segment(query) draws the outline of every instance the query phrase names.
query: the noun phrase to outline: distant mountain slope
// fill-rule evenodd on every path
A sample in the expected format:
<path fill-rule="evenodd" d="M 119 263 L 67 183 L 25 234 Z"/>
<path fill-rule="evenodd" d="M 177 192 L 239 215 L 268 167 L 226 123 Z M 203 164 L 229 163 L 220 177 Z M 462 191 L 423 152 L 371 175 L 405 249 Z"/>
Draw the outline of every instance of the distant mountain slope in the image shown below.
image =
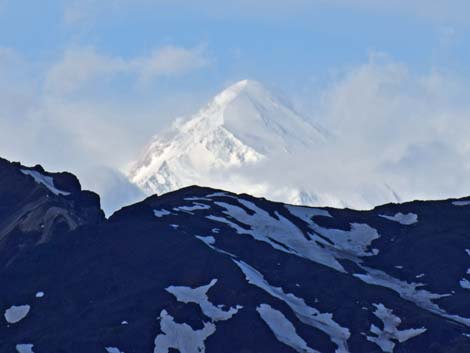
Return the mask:
<path fill-rule="evenodd" d="M 294 206 L 218 190 L 193 186 L 159 196 L 152 196 L 140 203 L 123 208 L 107 220 L 92 217 L 75 227 L 62 227 L 46 242 L 1 256 L 10 265 L 0 267 L 0 352 L 39 353 L 57 352 L 78 353 L 204 353 L 273 353 L 382 353 L 468 353 L 470 349 L 470 199 L 387 204 L 370 211 L 360 211 Z M 3 192 L 2 210 L 21 209 L 30 203 L 29 198 L 5 197 L 7 190 L 26 189 L 26 194 L 37 193 L 65 206 L 78 194 L 55 174 L 48 173 L 39 167 L 31 169 L 5 162 L 0 164 L 0 182 Z M 37 230 L 24 229 L 21 223 L 14 227 L 15 236 L 28 237 L 37 234 Z M 27 210 L 21 218 L 39 222 L 43 214 Z"/>

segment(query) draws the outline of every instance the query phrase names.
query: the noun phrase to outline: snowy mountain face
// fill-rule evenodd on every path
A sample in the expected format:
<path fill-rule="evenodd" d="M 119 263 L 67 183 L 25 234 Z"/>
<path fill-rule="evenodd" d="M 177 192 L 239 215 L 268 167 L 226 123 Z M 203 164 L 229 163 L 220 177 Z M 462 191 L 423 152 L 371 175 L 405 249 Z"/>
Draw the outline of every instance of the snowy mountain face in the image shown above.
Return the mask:
<path fill-rule="evenodd" d="M 211 103 L 194 116 L 176 125 L 164 135 L 157 135 L 146 149 L 141 159 L 132 165 L 128 174 L 130 179 L 149 194 L 162 194 L 182 187 L 196 184 L 213 186 L 241 192 L 249 192 L 254 194 L 297 203 L 301 202 L 314 203 L 318 201 L 319 194 L 312 190 L 304 190 L 298 187 L 287 187 L 281 190 L 271 183 L 270 176 L 266 175 L 261 178 L 253 170 L 273 161 L 288 160 L 297 155 L 318 149 L 329 140 L 329 134 L 325 129 L 311 124 L 297 113 L 279 98 L 273 95 L 257 82 L 247 80 L 239 82 L 217 95 Z M 283 184 L 288 185 L 288 179 Z"/>
<path fill-rule="evenodd" d="M 70 175 L 48 173 L 39 167 L 33 169 L 2 161 L 0 167 L 0 233 L 8 235 L 8 243 L 18 247 L 0 247 L 0 320 L 0 352 L 39 353 L 56 352 L 79 353 L 169 353 L 243 353 L 382 353 L 466 353 L 470 351 L 470 222 L 470 201 L 466 199 L 389 204 L 367 211 L 360 211 L 294 206 L 208 188 L 191 187 L 147 199 L 118 211 L 109 219 L 80 217 L 81 223 L 71 227 L 56 227 L 54 235 L 39 245 L 27 240 L 41 238 L 42 227 L 28 228 L 23 225 L 39 223 L 58 204 L 70 214 L 94 214 L 96 203 L 91 202 L 76 183 L 69 184 Z M 31 205 L 31 197 L 39 197 L 42 206 L 36 210 Z"/>

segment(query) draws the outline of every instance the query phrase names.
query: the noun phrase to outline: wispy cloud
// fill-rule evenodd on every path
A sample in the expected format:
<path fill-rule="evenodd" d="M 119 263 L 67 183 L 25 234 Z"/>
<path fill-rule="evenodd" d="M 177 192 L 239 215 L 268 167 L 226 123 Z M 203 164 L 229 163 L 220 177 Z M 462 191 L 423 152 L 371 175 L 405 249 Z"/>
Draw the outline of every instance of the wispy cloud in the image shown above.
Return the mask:
<path fill-rule="evenodd" d="M 288 186 L 314 186 L 328 195 L 328 190 L 357 206 L 365 200 L 357 200 L 357 190 L 372 194 L 376 194 L 389 187 L 397 191 L 404 199 L 421 198 L 435 198 L 464 195 L 470 188 L 470 180 L 467 176 L 470 171 L 470 106 L 466 93 L 470 88 L 469 82 L 444 70 L 434 69 L 426 73 L 416 73 L 406 65 L 380 53 L 372 53 L 365 63 L 347 69 L 333 78 L 319 96 L 309 98 L 320 102 L 311 116 L 325 125 L 337 135 L 336 142 L 325 150 L 311 151 L 308 155 L 293 157 L 252 171 L 253 180 L 268 176 L 280 188 Z M 102 181 L 109 177 L 123 191 L 123 178 L 118 175 L 110 176 L 109 169 L 102 169 L 102 178 L 94 178 L 92 171 L 101 166 L 117 169 L 136 157 L 140 149 L 161 125 L 156 122 L 165 115 L 173 118 L 185 101 L 178 96 L 165 110 L 163 97 L 132 95 L 132 86 L 139 90 L 141 84 L 187 74 L 211 63 L 205 47 L 187 48 L 165 46 L 138 57 L 123 58 L 105 54 L 91 47 L 76 47 L 68 49 L 43 72 L 28 74 L 36 66 L 11 49 L 0 49 L 0 69 L 3 79 L 0 83 L 0 154 L 29 163 L 45 163 L 51 169 L 68 169 L 82 175 L 88 186 L 106 193 L 110 184 Z M 109 81 L 113 90 L 121 77 L 125 77 L 124 92 L 103 93 L 92 89 L 108 89 L 102 82 Z M 277 178 L 279 164 L 294 172 L 287 181 L 285 174 Z M 195 111 L 199 106 L 191 100 L 190 111 Z M 370 195 L 368 199 L 379 200 L 383 195 Z M 128 197 L 137 194 L 130 187 Z M 370 184 L 379 185 L 382 189 L 371 188 Z M 312 161 L 307 169 L 305 160 Z"/>
<path fill-rule="evenodd" d="M 347 71 L 337 79 L 324 91 L 321 105 L 316 114 L 337 136 L 334 146 L 322 151 L 312 158 L 318 158 L 318 166 L 326 165 L 326 169 L 315 167 L 305 182 L 315 182 L 333 190 L 349 184 L 350 191 L 361 185 L 389 185 L 405 199 L 428 198 L 442 198 L 467 195 L 470 185 L 467 175 L 470 171 L 470 144 L 467 137 L 470 132 L 470 105 L 466 96 L 470 83 L 446 71 L 432 70 L 427 73 L 415 73 L 405 65 L 383 54 L 372 54 L 367 62 Z"/>
<path fill-rule="evenodd" d="M 176 93 L 170 103 L 167 96 L 143 92 L 153 90 L 161 78 L 167 80 L 187 75 L 210 64 L 205 47 L 187 48 L 172 46 L 165 46 L 152 50 L 148 55 L 126 58 L 103 54 L 92 47 L 75 47 L 66 49 L 60 57 L 46 65 L 39 65 L 24 58 L 17 51 L 7 48 L 0 48 L 0 124 L 0 155 L 31 164 L 42 163 L 49 169 L 66 169 L 76 173 L 85 180 L 85 186 L 103 193 L 107 207 L 115 200 L 109 187 L 111 182 L 118 186 L 121 194 L 135 197 L 139 195 L 131 185 L 124 193 L 125 182 L 117 171 L 138 153 L 141 146 L 170 115 L 186 106 L 196 109 L 193 101 L 198 95 L 189 97 Z M 109 177 L 110 183 L 102 182 Z M 111 169 L 116 171 L 112 176 Z M 146 87 L 140 87 L 144 82 Z"/>
<path fill-rule="evenodd" d="M 334 135 L 331 141 L 315 149 L 286 156 L 281 155 L 255 166 L 246 167 L 242 176 L 248 176 L 248 180 L 236 180 L 241 175 L 228 170 L 217 186 L 243 192 L 255 192 L 268 198 L 285 197 L 291 189 L 312 191 L 318 195 L 320 203 L 340 207 L 367 208 L 383 203 L 400 200 L 429 199 L 441 199 L 467 196 L 470 189 L 470 143 L 468 137 L 470 133 L 470 103 L 466 96 L 470 86 L 469 82 L 448 72 L 436 69 L 423 73 L 417 73 L 404 64 L 382 53 L 372 53 L 365 63 L 344 70 L 332 78 L 327 86 L 319 95 L 310 99 L 320 102 L 310 116 L 315 123 L 321 122 Z M 215 176 L 209 175 L 208 180 L 214 180 Z"/>
<path fill-rule="evenodd" d="M 202 46 L 196 48 L 190 49 L 172 46 L 166 46 L 154 51 L 146 57 L 138 58 L 134 59 L 128 63 L 130 69 L 138 73 L 140 80 L 147 82 L 152 80 L 161 76 L 166 76 L 181 75 L 194 70 L 202 68 L 210 64 L 210 60 L 206 52 L 206 48 Z"/>
<path fill-rule="evenodd" d="M 186 48 L 168 45 L 153 50 L 147 55 L 138 57 L 126 58 L 111 56 L 100 53 L 93 47 L 75 47 L 66 50 L 62 58 L 51 66 L 46 79 L 46 90 L 57 93 L 69 93 L 98 80 L 111 80 L 121 75 L 129 75 L 140 81 L 147 83 L 164 76 L 166 77 L 177 76 L 205 67 L 211 63 L 205 47 Z"/>

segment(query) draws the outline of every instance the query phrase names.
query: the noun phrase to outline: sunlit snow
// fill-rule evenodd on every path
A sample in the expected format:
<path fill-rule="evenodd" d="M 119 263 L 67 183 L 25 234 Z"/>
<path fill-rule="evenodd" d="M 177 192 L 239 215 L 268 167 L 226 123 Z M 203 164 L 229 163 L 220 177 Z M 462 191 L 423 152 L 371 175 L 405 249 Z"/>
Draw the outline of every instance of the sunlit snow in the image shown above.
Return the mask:
<path fill-rule="evenodd" d="M 160 327 L 162 334 L 157 335 L 154 344 L 155 344 L 154 353 L 168 353 L 170 348 L 177 350 L 181 353 L 205 353 L 205 340 L 210 336 L 215 333 L 216 329 L 215 325 L 212 323 L 204 323 L 202 329 L 198 330 L 194 330 L 192 327 L 185 323 L 180 324 L 175 322 L 173 317 L 165 310 L 162 310 L 159 320 L 160 320 Z"/>
<path fill-rule="evenodd" d="M 242 307 L 238 305 L 234 308 L 230 308 L 226 311 L 211 303 L 206 293 L 217 283 L 217 279 L 214 279 L 207 285 L 195 288 L 179 286 L 171 286 L 165 289 L 170 293 L 173 294 L 179 302 L 186 303 L 193 303 L 198 304 L 202 312 L 213 321 L 225 321 L 233 317 Z"/>
<path fill-rule="evenodd" d="M 233 260 L 239 267 L 244 274 L 248 282 L 253 285 L 262 289 L 272 296 L 285 302 L 292 310 L 299 320 L 305 324 L 315 328 L 327 334 L 337 346 L 336 353 L 349 353 L 347 341 L 350 336 L 350 332 L 348 328 L 343 327 L 333 320 L 333 314 L 329 313 L 322 313 L 318 310 L 306 304 L 304 299 L 298 297 L 291 293 L 285 293 L 282 288 L 272 286 L 267 282 L 262 274 L 252 267 L 244 262 Z"/>
<path fill-rule="evenodd" d="M 380 286 L 391 289 L 400 295 L 404 299 L 414 303 L 418 306 L 433 313 L 448 319 L 465 325 L 470 327 L 470 318 L 466 318 L 450 314 L 433 302 L 435 300 L 445 297 L 450 296 L 450 294 L 437 294 L 418 288 L 423 285 L 419 283 L 410 283 L 397 279 L 382 271 L 362 266 L 361 267 L 368 274 L 354 274 L 354 276 L 369 284 Z"/>
<path fill-rule="evenodd" d="M 470 289 L 470 281 L 466 279 L 462 279 L 461 281 L 460 279 L 460 286 L 465 289 Z"/>
<path fill-rule="evenodd" d="M 107 347 L 105 348 L 108 353 L 125 353 L 123 352 L 117 348 L 115 347 Z"/>
<path fill-rule="evenodd" d="M 207 216 L 208 219 L 227 224 L 239 234 L 247 234 L 253 237 L 254 239 L 268 243 L 274 248 L 281 251 L 299 256 L 335 269 L 342 272 L 346 272 L 342 266 L 331 253 L 325 250 L 316 242 L 306 238 L 302 231 L 290 221 L 281 215 L 277 214 L 278 219 L 273 218 L 269 213 L 261 209 L 251 202 L 240 199 L 239 202 L 249 209 L 253 211 L 254 215 L 251 215 L 241 207 L 221 202 L 214 202 L 219 206 L 225 209 L 224 214 L 232 217 L 238 221 L 249 226 L 249 230 L 244 229 L 237 224 L 225 217 L 211 216 Z"/>
<path fill-rule="evenodd" d="M 163 209 L 159 210 L 153 210 L 154 216 L 158 217 L 159 218 L 166 216 L 171 214 L 172 213 L 167 210 Z"/>
<path fill-rule="evenodd" d="M 320 353 L 308 347 L 308 346 L 304 339 L 298 335 L 294 326 L 285 316 L 283 313 L 273 308 L 267 304 L 262 304 L 256 309 L 262 319 L 268 326 L 279 341 L 292 348 L 299 353 Z"/>
<path fill-rule="evenodd" d="M 455 201 L 451 203 L 455 206 L 466 206 L 470 205 L 470 200 L 466 201 Z"/>
<path fill-rule="evenodd" d="M 34 345 L 32 344 L 17 344 L 16 347 L 16 351 L 19 353 L 34 353 L 33 349 Z"/>
<path fill-rule="evenodd" d="M 374 315 L 378 317 L 383 323 L 383 330 L 372 324 L 370 330 L 373 336 L 367 336 L 368 340 L 378 345 L 383 352 L 392 353 L 395 347 L 395 341 L 402 343 L 426 332 L 426 328 L 399 330 L 397 327 L 401 325 L 402 321 L 399 317 L 393 314 L 393 311 L 387 308 L 382 304 L 373 304 L 376 308 Z"/>
<path fill-rule="evenodd" d="M 5 311 L 4 315 L 5 319 L 8 323 L 13 324 L 17 323 L 24 319 L 28 314 L 30 310 L 30 306 L 28 305 L 21 305 L 19 306 L 12 306 Z"/>
<path fill-rule="evenodd" d="M 394 216 L 384 215 L 379 215 L 380 217 L 393 221 L 397 222 L 403 225 L 410 225 L 414 224 L 418 222 L 418 217 L 416 214 L 412 213 L 404 214 L 400 212 L 398 214 L 397 212 Z"/>
<path fill-rule="evenodd" d="M 210 206 L 205 204 L 195 202 L 194 201 L 192 206 L 180 206 L 172 209 L 175 211 L 182 211 L 191 213 L 191 212 L 199 210 L 203 210 L 210 209 Z"/>
<path fill-rule="evenodd" d="M 66 196 L 71 194 L 70 193 L 57 189 L 54 185 L 54 180 L 52 177 L 48 176 L 42 174 L 37 171 L 33 170 L 22 169 L 21 171 L 23 174 L 31 176 L 35 181 L 36 182 L 43 185 L 53 193 L 56 195 L 62 195 Z"/>

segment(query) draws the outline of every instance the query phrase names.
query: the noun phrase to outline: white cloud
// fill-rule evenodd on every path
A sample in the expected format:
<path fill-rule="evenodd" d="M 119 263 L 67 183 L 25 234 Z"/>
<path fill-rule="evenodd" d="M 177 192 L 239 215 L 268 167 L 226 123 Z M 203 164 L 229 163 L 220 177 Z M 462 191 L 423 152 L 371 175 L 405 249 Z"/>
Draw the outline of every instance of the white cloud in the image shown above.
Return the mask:
<path fill-rule="evenodd" d="M 131 75 L 142 81 L 149 82 L 163 76 L 175 76 L 182 75 L 209 65 L 209 60 L 205 47 L 201 46 L 194 48 L 185 48 L 168 45 L 153 50 L 149 55 L 125 59 L 120 57 L 111 56 L 99 53 L 92 47 L 78 47 L 67 49 L 60 61 L 52 65 L 47 75 L 46 82 L 46 89 L 52 92 L 61 94 L 73 92 L 87 84 L 92 84 L 100 80 L 111 80 L 121 75 Z"/>
<path fill-rule="evenodd" d="M 47 75 L 45 84 L 47 90 L 58 93 L 65 93 L 72 92 L 76 90 L 86 83 L 98 79 L 102 79 L 111 78 L 115 75 L 127 70 L 128 64 L 121 58 L 112 57 L 97 53 L 95 49 L 90 47 L 78 48 L 67 49 L 60 61 L 52 65 Z"/>
<path fill-rule="evenodd" d="M 435 70 L 426 74 L 415 74 L 404 65 L 382 56 L 378 58 L 375 54 L 367 63 L 349 71 L 327 89 L 324 95 L 321 109 L 318 113 L 333 131 L 337 132 L 338 138 L 334 148 L 327 151 L 320 163 L 324 162 L 333 170 L 327 170 L 323 181 L 327 183 L 329 174 L 337 176 L 345 181 L 359 184 L 372 183 L 389 185 L 406 199 L 427 198 L 442 198 L 467 194 L 470 187 L 470 182 L 467 176 L 470 171 L 470 144 L 467 137 L 470 132 L 470 104 L 464 96 L 470 85 L 452 75 Z"/>
<path fill-rule="evenodd" d="M 381 203 L 398 201 L 393 192 L 398 194 L 400 200 L 427 199 L 441 199 L 468 195 L 470 188 L 470 139 L 470 103 L 466 97 L 470 87 L 470 83 L 447 72 L 435 69 L 426 73 L 416 73 L 402 63 L 396 61 L 384 54 L 373 53 L 365 64 L 348 69 L 331 79 L 330 85 L 322 91 L 320 102 L 311 116 L 315 122 L 321 121 L 334 135 L 334 140 L 314 150 L 276 159 L 244 170 L 244 175 L 250 175 L 250 182 L 234 184 L 234 190 L 239 190 L 242 184 L 249 188 L 262 182 L 269 186 L 269 192 L 261 191 L 267 197 L 274 197 L 274 191 L 289 188 L 308 190 L 321 194 L 324 202 L 341 207 L 340 199 L 346 205 L 356 208 L 368 208 Z M 225 180 L 233 180 L 233 176 L 227 174 Z"/>
<path fill-rule="evenodd" d="M 139 197 L 134 187 L 125 183 L 119 175 L 102 167 L 117 169 L 129 162 L 139 151 L 141 146 L 174 112 L 195 108 L 194 100 L 199 99 L 197 93 L 186 96 L 184 91 L 173 95 L 169 98 L 163 94 L 151 92 L 159 78 L 185 75 L 201 67 L 205 59 L 205 48 L 190 49 L 166 46 L 152 51 L 151 55 L 125 59 L 103 54 L 91 47 L 76 47 L 65 50 L 59 60 L 50 64 L 47 68 L 34 62 L 30 62 L 12 49 L 0 48 L 0 152 L 0 156 L 30 164 L 42 163 L 49 170 L 68 170 L 84 177 L 85 186 L 105 195 L 104 203 L 108 210 L 120 200 Z M 122 198 L 117 198 L 108 190 L 111 184 L 116 185 Z M 92 169 L 102 170 L 96 178 L 90 177 Z M 145 78 L 147 86 L 142 90 L 137 86 Z M 172 64 L 165 65 L 165 60 L 174 60 Z M 119 82 L 124 76 L 125 82 Z"/>
<path fill-rule="evenodd" d="M 161 76 L 181 75 L 193 70 L 207 66 L 210 62 L 205 51 L 205 47 L 198 47 L 193 49 L 189 49 L 172 46 L 167 46 L 153 51 L 149 56 L 135 59 L 129 63 L 131 67 L 135 69 L 142 81 L 147 82 Z"/>

